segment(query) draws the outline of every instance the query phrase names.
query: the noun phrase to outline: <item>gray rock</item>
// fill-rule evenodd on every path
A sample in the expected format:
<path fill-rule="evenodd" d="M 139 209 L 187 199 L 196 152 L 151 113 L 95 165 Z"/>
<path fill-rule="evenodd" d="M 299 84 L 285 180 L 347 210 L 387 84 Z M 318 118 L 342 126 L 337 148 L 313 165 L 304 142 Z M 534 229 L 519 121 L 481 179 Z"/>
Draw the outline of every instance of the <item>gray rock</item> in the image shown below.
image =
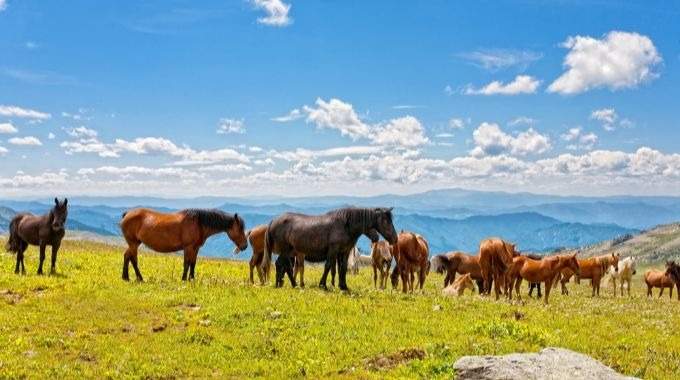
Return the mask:
<path fill-rule="evenodd" d="M 594 359 L 586 355 L 562 348 L 546 348 L 537 353 L 513 354 L 501 356 L 465 356 L 455 362 L 456 379 L 492 380 L 537 379 L 614 379 L 618 380 L 635 378 L 625 376 L 618 373 Z"/>

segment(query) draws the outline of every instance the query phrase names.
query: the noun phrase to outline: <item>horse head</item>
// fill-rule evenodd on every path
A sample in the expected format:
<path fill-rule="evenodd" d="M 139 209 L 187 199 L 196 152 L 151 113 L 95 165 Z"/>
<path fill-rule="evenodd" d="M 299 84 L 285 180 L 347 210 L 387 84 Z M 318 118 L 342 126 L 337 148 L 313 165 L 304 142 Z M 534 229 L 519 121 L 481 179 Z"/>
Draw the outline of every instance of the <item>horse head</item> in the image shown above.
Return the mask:
<path fill-rule="evenodd" d="M 576 276 L 580 276 L 580 267 L 578 261 L 576 257 L 576 253 L 575 253 L 571 255 L 566 255 L 565 260 L 566 258 L 566 264 L 565 266 L 573 271 Z"/>
<path fill-rule="evenodd" d="M 629 257 L 628 260 L 629 270 L 631 271 L 632 275 L 635 275 L 636 273 L 636 261 L 635 257 Z"/>
<path fill-rule="evenodd" d="M 232 242 L 237 246 L 240 251 L 246 250 L 248 245 L 248 236 L 245 231 L 245 222 L 238 214 L 234 214 L 232 223 L 231 223 L 226 232 Z"/>
<path fill-rule="evenodd" d="M 612 265 L 613 266 L 616 273 L 618 273 L 619 269 L 619 261 L 620 255 L 617 253 L 613 253 L 611 254 L 611 258 L 610 265 Z"/>
<path fill-rule="evenodd" d="M 375 208 L 374 211 L 376 218 L 375 229 L 391 244 L 396 244 L 398 236 L 394 227 L 393 223 L 392 210 L 394 208 Z"/>
<path fill-rule="evenodd" d="M 62 231 L 65 229 L 65 225 L 68 212 L 68 206 L 67 208 L 68 200 L 66 197 L 63 202 L 59 202 L 58 198 L 54 198 L 55 204 L 52 210 L 52 229 L 55 231 Z"/>
<path fill-rule="evenodd" d="M 680 284 L 680 265 L 679 265 L 674 261 L 668 261 L 666 264 L 666 275 L 670 277 L 673 281 L 674 283 L 679 284 Z"/>

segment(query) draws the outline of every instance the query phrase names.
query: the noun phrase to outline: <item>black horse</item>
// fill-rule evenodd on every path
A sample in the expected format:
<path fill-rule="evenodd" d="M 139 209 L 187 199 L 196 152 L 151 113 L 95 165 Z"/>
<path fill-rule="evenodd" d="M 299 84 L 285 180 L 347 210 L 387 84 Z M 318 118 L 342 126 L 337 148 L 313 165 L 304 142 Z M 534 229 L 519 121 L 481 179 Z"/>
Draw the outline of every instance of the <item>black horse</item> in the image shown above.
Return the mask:
<path fill-rule="evenodd" d="M 370 230 L 374 229 L 388 241 L 392 244 L 396 242 L 397 235 L 393 225 L 391 208 L 357 208 L 351 207 L 331 211 L 323 215 L 313 216 L 295 213 L 285 213 L 271 221 L 265 234 L 263 269 L 270 265 L 272 252 L 284 257 L 291 257 L 293 252 L 304 252 L 306 256 L 325 259 L 325 270 L 320 282 L 320 287 L 326 288 L 327 275 L 337 262 L 339 272 L 339 289 L 347 290 L 346 278 L 348 254 L 355 245 L 361 234 L 370 234 Z M 281 267 L 290 266 L 290 261 L 281 261 Z"/>
<path fill-rule="evenodd" d="M 62 240 L 65 234 L 65 225 L 68 212 L 67 204 L 69 200 L 65 199 L 62 203 L 55 197 L 55 205 L 48 213 L 41 216 L 36 216 L 29 213 L 22 213 L 18 214 L 11 220 L 9 228 L 10 235 L 6 247 L 7 251 L 15 253 L 17 257 L 16 260 L 15 273 L 20 273 L 25 274 L 24 253 L 29 245 L 36 245 L 40 247 L 40 261 L 37 273 L 40 275 L 43 274 L 43 263 L 45 259 L 45 250 L 47 245 L 50 245 L 52 249 L 50 274 L 54 274 L 56 269 L 56 262 L 57 254 Z"/>

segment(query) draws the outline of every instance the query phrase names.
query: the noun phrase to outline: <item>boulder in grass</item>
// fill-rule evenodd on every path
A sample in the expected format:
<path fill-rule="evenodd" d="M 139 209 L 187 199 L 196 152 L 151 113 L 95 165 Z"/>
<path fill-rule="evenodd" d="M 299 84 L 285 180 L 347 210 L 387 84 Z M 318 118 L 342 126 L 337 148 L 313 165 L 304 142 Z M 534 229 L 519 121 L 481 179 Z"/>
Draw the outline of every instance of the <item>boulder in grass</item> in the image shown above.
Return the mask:
<path fill-rule="evenodd" d="M 562 348 L 546 348 L 537 353 L 518 353 L 501 356 L 464 356 L 454 363 L 456 379 L 493 380 L 500 380 L 521 379 L 525 380 L 538 379 L 568 379 L 572 380 L 581 379 L 619 380 L 635 378 L 622 375 L 598 361 L 586 355 Z"/>

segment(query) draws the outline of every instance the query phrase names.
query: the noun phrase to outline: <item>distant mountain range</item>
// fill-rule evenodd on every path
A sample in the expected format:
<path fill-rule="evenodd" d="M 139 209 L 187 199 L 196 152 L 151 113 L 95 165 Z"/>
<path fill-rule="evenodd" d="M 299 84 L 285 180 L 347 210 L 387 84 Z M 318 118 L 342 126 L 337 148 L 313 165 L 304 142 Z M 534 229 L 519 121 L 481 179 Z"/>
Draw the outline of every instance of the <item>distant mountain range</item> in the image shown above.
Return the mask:
<path fill-rule="evenodd" d="M 142 197 L 70 197 L 69 228 L 105 236 L 116 236 L 120 235 L 118 223 L 122 214 L 127 208 L 143 206 L 164 210 L 171 210 L 192 207 L 214 207 L 241 214 L 249 227 L 268 222 L 275 216 L 287 211 L 317 214 L 348 205 L 365 206 L 394 206 L 395 228 L 419 232 L 428 238 L 433 253 L 455 250 L 476 251 L 480 240 L 489 236 L 499 236 L 517 243 L 522 250 L 547 251 L 562 247 L 579 247 L 610 239 L 654 226 L 680 220 L 680 197 L 645 197 L 627 196 L 605 197 L 569 197 L 523 193 L 485 192 L 456 189 L 444 189 L 409 195 L 384 195 L 368 197 L 333 196 L 286 198 L 262 197 L 249 199 L 243 198 L 209 197 L 173 199 Z M 0 201 L 0 232 L 6 231 L 9 220 L 16 210 L 44 213 L 54 202 L 50 199 L 38 199 L 29 201 L 13 200 Z M 203 250 L 204 254 L 223 256 L 231 252 L 233 245 L 224 235 L 209 240 Z M 359 243 L 362 248 L 367 249 L 369 240 L 361 238 Z"/>

